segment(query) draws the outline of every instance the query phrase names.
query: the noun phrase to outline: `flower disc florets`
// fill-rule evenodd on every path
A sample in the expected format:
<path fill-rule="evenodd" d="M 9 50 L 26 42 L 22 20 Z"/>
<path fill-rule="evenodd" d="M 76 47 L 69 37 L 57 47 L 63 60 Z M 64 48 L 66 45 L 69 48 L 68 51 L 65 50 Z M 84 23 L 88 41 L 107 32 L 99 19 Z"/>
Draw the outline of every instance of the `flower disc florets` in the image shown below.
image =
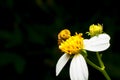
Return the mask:
<path fill-rule="evenodd" d="M 63 42 L 59 45 L 59 49 L 63 52 L 70 54 L 75 54 L 82 50 L 84 47 L 83 40 L 82 33 L 77 34 L 77 33 L 73 36 L 72 36 L 65 41 Z"/>

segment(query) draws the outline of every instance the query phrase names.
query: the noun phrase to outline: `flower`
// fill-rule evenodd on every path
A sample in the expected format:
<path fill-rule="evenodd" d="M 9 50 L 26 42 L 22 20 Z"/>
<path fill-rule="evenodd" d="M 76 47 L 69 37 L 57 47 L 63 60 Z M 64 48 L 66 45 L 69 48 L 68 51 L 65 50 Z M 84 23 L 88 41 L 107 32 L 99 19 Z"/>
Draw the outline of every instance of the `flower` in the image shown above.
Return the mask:
<path fill-rule="evenodd" d="M 97 36 L 92 37 L 89 39 L 85 39 L 82 37 L 82 33 L 75 33 L 75 35 L 73 36 L 69 36 L 69 38 L 66 38 L 68 39 L 62 41 L 60 45 L 59 43 L 59 48 L 62 52 L 66 53 L 62 55 L 58 61 L 56 65 L 56 76 L 58 76 L 60 72 L 63 68 L 70 58 L 71 57 L 73 56 L 72 60 L 70 64 L 70 76 L 71 80 L 88 80 L 88 68 L 85 60 L 82 54 L 81 54 L 83 50 L 93 51 L 94 52 L 107 50 L 105 49 L 109 48 L 110 44 L 109 42 L 110 38 L 110 36 L 106 34 L 101 34 Z M 62 30 L 63 32 L 65 31 L 63 30 Z"/>
<path fill-rule="evenodd" d="M 84 45 L 83 46 L 83 41 L 82 34 L 81 33 L 77 34 L 77 32 L 75 36 L 72 36 L 65 41 L 60 44 L 62 45 L 59 45 L 59 49 L 63 52 L 67 53 L 68 54 L 74 54 L 79 53 L 79 51 L 83 49 Z"/>
<path fill-rule="evenodd" d="M 90 32 L 88 32 L 91 37 L 96 36 L 102 33 L 103 31 L 103 26 L 99 24 L 97 25 L 92 24 L 91 26 L 90 24 L 89 31 Z"/>

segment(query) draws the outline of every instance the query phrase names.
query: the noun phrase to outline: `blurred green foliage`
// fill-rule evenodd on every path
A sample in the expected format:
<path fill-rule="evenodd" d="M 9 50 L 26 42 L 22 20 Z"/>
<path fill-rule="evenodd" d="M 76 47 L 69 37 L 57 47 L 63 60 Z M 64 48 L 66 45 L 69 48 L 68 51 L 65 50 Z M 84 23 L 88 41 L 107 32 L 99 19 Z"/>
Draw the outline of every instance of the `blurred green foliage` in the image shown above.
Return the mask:
<path fill-rule="evenodd" d="M 105 62 L 106 69 L 111 78 L 112 79 L 119 80 L 120 78 L 120 62 L 119 64 L 120 58 L 119 59 L 120 55 L 119 47 L 120 43 L 119 38 L 118 39 L 120 29 L 119 20 L 119 9 L 117 5 L 113 7 L 113 4 L 117 4 L 118 3 L 113 1 L 115 0 L 109 0 L 93 1 L 86 1 L 74 0 L 76 1 L 70 0 L 28 0 L 30 1 L 22 0 L 1 0 L 0 3 L 0 57 L 0 74 L 2 74 L 0 79 L 5 78 L 3 79 L 9 80 L 7 79 L 18 80 L 24 80 L 28 79 L 35 80 L 69 80 L 69 66 L 68 64 L 57 78 L 55 75 L 55 67 L 56 63 L 61 55 L 62 55 L 60 51 L 58 50 L 57 41 L 57 35 L 59 31 L 65 28 L 69 28 L 72 33 L 76 32 L 80 32 L 84 33 L 85 38 L 85 34 L 88 30 L 89 26 L 92 24 L 96 24 L 98 23 L 103 24 L 104 30 L 104 32 L 108 33 L 111 37 L 111 46 L 107 51 L 103 52 L 102 51 L 103 57 L 103 62 Z M 88 64 L 90 77 L 89 80 L 96 80 L 100 77 L 101 80 L 105 79 L 102 74 L 94 69 L 90 66 Z M 97 63 L 96 59 L 95 58 L 92 54 L 93 53 L 88 52 L 89 56 L 89 58 L 94 61 L 93 62 Z"/>

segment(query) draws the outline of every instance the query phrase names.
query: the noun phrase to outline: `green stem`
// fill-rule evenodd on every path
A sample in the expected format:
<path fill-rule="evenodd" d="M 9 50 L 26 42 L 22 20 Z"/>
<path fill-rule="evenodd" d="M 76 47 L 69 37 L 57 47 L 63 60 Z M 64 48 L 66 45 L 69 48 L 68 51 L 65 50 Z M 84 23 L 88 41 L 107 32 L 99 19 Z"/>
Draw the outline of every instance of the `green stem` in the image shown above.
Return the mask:
<path fill-rule="evenodd" d="M 96 52 L 96 54 L 100 65 L 104 70 L 105 67 L 103 63 L 99 54 L 99 52 Z"/>
<path fill-rule="evenodd" d="M 102 72 L 102 73 L 107 80 L 111 80 L 111 79 L 107 73 L 105 69 L 100 71 Z"/>
<path fill-rule="evenodd" d="M 101 73 L 102 71 L 102 73 L 105 77 L 107 80 L 111 80 L 105 69 L 105 67 L 103 61 L 102 62 L 101 57 L 99 53 L 97 51 L 96 53 L 97 57 L 101 68 L 101 70 L 99 70 Z"/>
<path fill-rule="evenodd" d="M 96 69 L 100 71 L 101 71 L 101 68 L 88 59 L 86 58 L 87 63 Z"/>

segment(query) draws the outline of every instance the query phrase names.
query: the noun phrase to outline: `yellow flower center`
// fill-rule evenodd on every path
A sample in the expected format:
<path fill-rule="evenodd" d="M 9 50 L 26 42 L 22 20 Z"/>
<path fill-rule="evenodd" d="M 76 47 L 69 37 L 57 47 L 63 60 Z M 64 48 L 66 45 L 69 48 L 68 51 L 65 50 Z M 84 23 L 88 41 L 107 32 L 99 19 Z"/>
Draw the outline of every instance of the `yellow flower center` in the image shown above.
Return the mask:
<path fill-rule="evenodd" d="M 94 25 L 94 24 L 89 27 L 89 32 L 91 37 L 101 34 L 103 31 L 103 29 L 102 25 L 98 24 L 99 25 Z"/>
<path fill-rule="evenodd" d="M 62 42 L 59 46 L 59 49 L 63 52 L 70 54 L 76 54 L 77 53 L 84 48 L 83 40 L 82 33 L 77 34 L 77 32 L 74 36 L 70 36 L 67 40 L 66 38 L 66 41 Z"/>

